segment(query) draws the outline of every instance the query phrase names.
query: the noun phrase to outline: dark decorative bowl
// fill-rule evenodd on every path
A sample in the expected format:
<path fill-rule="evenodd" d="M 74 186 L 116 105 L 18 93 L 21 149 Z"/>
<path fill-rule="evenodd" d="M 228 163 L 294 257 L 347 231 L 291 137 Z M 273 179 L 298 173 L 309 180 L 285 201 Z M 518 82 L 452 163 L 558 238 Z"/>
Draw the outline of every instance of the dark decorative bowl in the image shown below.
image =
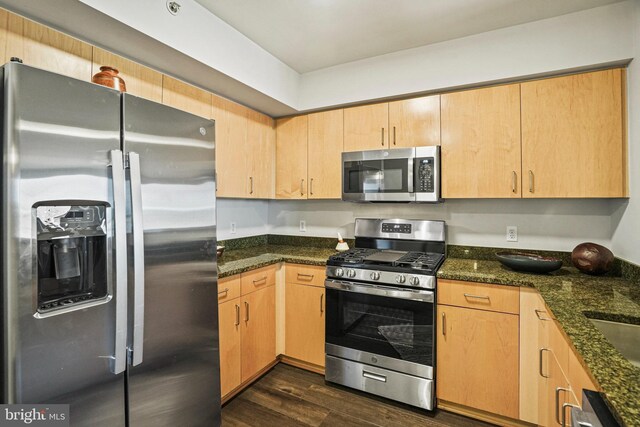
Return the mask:
<path fill-rule="evenodd" d="M 496 254 L 497 259 L 504 265 L 514 270 L 535 273 L 547 273 L 557 270 L 562 267 L 562 261 L 558 259 L 529 253 L 517 252 L 500 252 Z"/>

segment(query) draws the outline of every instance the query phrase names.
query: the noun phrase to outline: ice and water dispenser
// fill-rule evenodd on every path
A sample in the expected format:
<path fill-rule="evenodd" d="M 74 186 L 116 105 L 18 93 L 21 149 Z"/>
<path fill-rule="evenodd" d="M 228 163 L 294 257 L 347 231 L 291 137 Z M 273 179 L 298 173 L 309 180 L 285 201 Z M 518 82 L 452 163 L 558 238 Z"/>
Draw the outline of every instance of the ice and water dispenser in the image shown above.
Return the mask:
<path fill-rule="evenodd" d="M 37 243 L 37 311 L 42 313 L 108 297 L 107 253 L 106 205 L 95 205 L 75 205 L 65 206 L 41 205 L 36 207 Z"/>

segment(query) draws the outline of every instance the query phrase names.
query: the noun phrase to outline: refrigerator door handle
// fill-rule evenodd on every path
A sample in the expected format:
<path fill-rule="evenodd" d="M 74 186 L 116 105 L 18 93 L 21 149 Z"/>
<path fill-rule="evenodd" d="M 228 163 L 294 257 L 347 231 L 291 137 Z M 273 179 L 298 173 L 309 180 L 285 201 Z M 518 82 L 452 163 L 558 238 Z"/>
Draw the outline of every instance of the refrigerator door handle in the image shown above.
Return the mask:
<path fill-rule="evenodd" d="M 125 175 L 122 150 L 111 150 L 110 154 L 112 178 L 113 204 L 115 232 L 115 273 L 116 303 L 114 355 L 111 359 L 111 371 L 115 374 L 119 374 L 125 371 L 126 367 L 127 297 L 127 264 L 126 217 Z"/>
<path fill-rule="evenodd" d="M 143 361 L 144 327 L 145 268 L 144 263 L 144 244 L 143 219 L 141 193 L 141 188 L 140 165 L 139 154 L 135 152 L 128 152 L 130 175 L 131 212 L 132 220 L 133 250 L 134 278 L 133 325 L 133 340 L 131 363 L 132 367 L 138 365 Z"/>

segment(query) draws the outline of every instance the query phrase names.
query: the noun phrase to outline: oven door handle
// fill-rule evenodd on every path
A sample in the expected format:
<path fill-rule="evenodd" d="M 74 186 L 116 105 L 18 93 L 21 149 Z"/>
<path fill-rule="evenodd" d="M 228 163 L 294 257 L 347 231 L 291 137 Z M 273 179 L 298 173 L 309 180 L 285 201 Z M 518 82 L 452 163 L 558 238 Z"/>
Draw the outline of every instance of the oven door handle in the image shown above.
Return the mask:
<path fill-rule="evenodd" d="M 325 288 L 349 292 L 372 295 L 386 297 L 424 302 L 433 303 L 434 301 L 434 291 L 407 289 L 374 285 L 364 285 L 341 281 L 325 280 Z"/>

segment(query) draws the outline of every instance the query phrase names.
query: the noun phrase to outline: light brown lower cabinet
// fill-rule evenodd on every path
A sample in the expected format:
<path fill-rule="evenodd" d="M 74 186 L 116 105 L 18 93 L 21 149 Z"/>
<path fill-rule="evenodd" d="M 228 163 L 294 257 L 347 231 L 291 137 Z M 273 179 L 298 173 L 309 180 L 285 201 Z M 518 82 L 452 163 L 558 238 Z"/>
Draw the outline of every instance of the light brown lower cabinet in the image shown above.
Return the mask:
<path fill-rule="evenodd" d="M 518 385 L 518 356 L 519 322 L 518 315 L 489 311 L 450 306 L 438 304 L 437 345 L 437 384 L 436 391 L 438 399 L 510 418 L 517 419 L 519 411 Z"/>
<path fill-rule="evenodd" d="M 542 298 L 536 290 L 523 288 L 520 294 L 521 305 L 520 318 L 520 369 L 521 373 L 520 386 L 520 411 L 522 420 L 545 427 L 562 426 L 564 412 L 565 425 L 569 425 L 569 405 L 581 405 L 582 389 L 599 390 L 598 386 L 582 363 Z"/>
<path fill-rule="evenodd" d="M 324 287 L 291 283 L 285 283 L 285 290 L 285 352 L 286 356 L 319 366 L 325 367 L 325 291 Z"/>
<path fill-rule="evenodd" d="M 258 373 L 276 360 L 275 279 L 276 265 L 263 269 L 222 279 L 218 282 L 218 302 L 220 369 L 221 394 L 223 399 L 245 382 L 252 380 Z M 259 288 L 242 287 L 241 296 L 241 281 L 259 281 L 255 277 L 256 271 L 260 272 L 261 276 L 267 276 L 269 280 Z"/>

